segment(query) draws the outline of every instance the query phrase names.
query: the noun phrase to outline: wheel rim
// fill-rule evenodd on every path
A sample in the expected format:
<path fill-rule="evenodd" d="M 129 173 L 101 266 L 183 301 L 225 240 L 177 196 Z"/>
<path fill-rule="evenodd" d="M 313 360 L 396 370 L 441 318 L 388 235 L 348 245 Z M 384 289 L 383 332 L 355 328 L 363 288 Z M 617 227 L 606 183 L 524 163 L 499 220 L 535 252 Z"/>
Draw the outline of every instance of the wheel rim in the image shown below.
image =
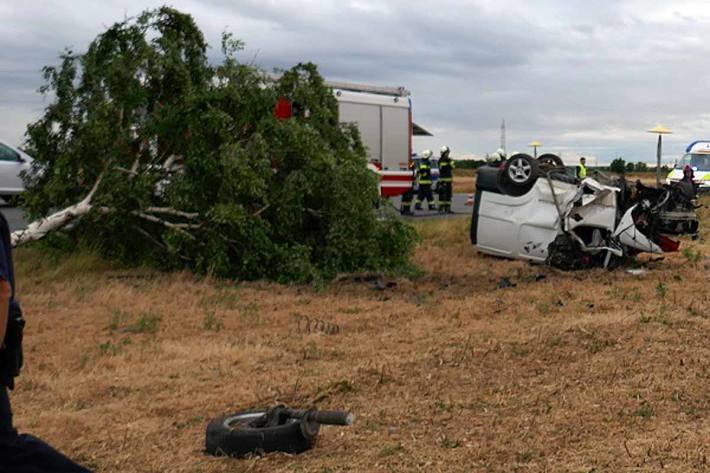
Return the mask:
<path fill-rule="evenodd" d="M 516 158 L 511 161 L 508 170 L 508 174 L 511 180 L 517 183 L 523 183 L 527 181 L 530 177 L 532 173 L 532 167 L 525 159 L 521 158 Z"/>
<path fill-rule="evenodd" d="M 257 429 L 261 427 L 252 427 L 251 423 L 256 420 L 265 415 L 267 411 L 259 411 L 255 412 L 250 412 L 233 415 L 226 418 L 223 423 L 224 427 L 231 430 Z M 285 424 L 300 422 L 300 419 L 288 418 Z"/>
<path fill-rule="evenodd" d="M 266 412 L 253 412 L 249 413 L 246 413 L 234 415 L 229 417 L 224 420 L 224 426 L 229 429 L 234 429 L 238 430 L 240 429 L 249 428 L 249 423 L 250 423 L 258 418 L 263 416 Z"/>

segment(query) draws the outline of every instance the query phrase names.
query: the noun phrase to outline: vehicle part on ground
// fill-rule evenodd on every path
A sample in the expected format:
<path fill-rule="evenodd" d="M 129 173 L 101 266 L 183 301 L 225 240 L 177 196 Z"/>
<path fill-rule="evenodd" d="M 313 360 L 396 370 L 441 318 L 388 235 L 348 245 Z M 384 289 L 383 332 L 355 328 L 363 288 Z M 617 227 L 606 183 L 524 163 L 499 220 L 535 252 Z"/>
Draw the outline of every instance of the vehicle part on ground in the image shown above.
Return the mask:
<path fill-rule="evenodd" d="M 541 167 L 544 166 L 564 168 L 564 163 L 560 157 L 555 154 L 551 153 L 545 153 L 537 158 L 538 163 Z"/>
<path fill-rule="evenodd" d="M 517 284 L 511 282 L 509 278 L 507 277 L 503 277 L 499 280 L 498 287 L 499 289 L 503 289 L 517 286 Z"/>
<path fill-rule="evenodd" d="M 637 180 L 636 187 L 639 199 L 646 199 L 660 202 L 657 208 L 661 232 L 674 235 L 681 234 L 697 235 L 698 223 L 696 209 L 700 207 L 696 203 L 697 194 L 692 184 L 682 181 L 665 186 L 660 189 L 646 186 Z"/>
<path fill-rule="evenodd" d="M 479 251 L 493 255 L 547 264 L 567 270 L 595 267 L 614 267 L 622 260 L 641 252 L 660 253 L 678 250 L 679 243 L 669 238 L 664 234 L 681 233 L 697 234 L 698 221 L 694 201 L 687 198 L 681 186 L 647 187 L 638 182 L 632 187 L 622 178 L 611 180 L 604 177 L 579 180 L 558 171 L 556 167 L 544 172 L 544 167 L 525 193 L 509 183 L 502 185 L 510 176 L 508 167 L 500 169 L 490 166 L 483 166 L 478 169 L 471 227 L 471 242 Z"/>
<path fill-rule="evenodd" d="M 321 424 L 345 426 L 352 425 L 354 418 L 351 413 L 343 411 L 319 411 L 314 409 L 302 410 L 291 409 L 284 406 L 278 406 L 271 409 L 239 412 L 212 420 L 207 426 L 206 437 L 206 453 L 217 456 L 243 457 L 252 454 L 260 454 L 277 451 L 295 454 L 309 450 L 315 445 Z"/>
<path fill-rule="evenodd" d="M 653 242 L 636 227 L 635 222 L 638 217 L 639 212 L 634 213 L 638 210 L 638 203 L 627 210 L 621 219 L 613 235 L 621 243 L 635 249 L 652 253 L 663 253 L 663 251 L 657 244 Z M 633 216 L 637 215 L 636 219 Z"/>
<path fill-rule="evenodd" d="M 340 333 L 340 325 L 315 318 L 311 318 L 304 315 L 298 314 L 294 316 L 297 322 L 297 333 L 322 333 L 328 335 L 336 335 Z"/>
<path fill-rule="evenodd" d="M 551 266 L 567 271 L 584 269 L 588 269 L 594 267 L 615 267 L 619 259 L 619 255 L 609 251 L 605 251 L 601 249 L 594 251 L 584 245 L 583 240 L 572 234 L 562 234 L 557 236 L 553 242 L 548 246 L 548 254 L 547 263 Z"/>
<path fill-rule="evenodd" d="M 499 187 L 506 193 L 510 195 L 522 195 L 528 192 L 539 176 L 539 167 L 537 161 L 529 155 L 520 153 L 510 157 L 505 163 L 501 173 L 499 173 L 498 182 Z"/>

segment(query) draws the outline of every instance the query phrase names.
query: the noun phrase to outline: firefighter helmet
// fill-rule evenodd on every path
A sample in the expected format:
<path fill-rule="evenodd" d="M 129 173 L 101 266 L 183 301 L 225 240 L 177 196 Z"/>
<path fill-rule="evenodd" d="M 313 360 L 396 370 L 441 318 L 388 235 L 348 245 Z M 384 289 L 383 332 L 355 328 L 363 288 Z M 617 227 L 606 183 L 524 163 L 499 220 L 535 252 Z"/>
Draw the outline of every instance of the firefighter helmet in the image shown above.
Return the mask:
<path fill-rule="evenodd" d="M 431 158 L 433 154 L 431 150 L 429 149 L 425 149 L 422 153 L 421 155 L 423 159 L 427 159 Z"/>
<path fill-rule="evenodd" d="M 445 145 L 440 148 L 440 152 L 441 156 L 448 155 L 450 152 L 450 148 L 446 145 Z"/>

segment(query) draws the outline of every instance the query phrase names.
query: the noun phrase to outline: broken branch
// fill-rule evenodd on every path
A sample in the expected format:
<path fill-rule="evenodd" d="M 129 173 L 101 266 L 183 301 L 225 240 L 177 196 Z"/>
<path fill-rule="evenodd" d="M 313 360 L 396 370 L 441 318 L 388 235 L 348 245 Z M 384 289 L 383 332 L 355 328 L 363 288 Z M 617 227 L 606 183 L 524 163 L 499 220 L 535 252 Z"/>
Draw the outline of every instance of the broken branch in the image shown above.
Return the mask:
<path fill-rule="evenodd" d="M 89 213 L 92 209 L 91 201 L 98 189 L 103 177 L 102 173 L 97 179 L 94 185 L 86 197 L 76 204 L 66 208 L 53 214 L 30 223 L 26 229 L 12 232 L 11 237 L 11 245 L 14 247 L 33 241 L 41 239 L 48 233 L 65 227 L 74 221 Z"/>

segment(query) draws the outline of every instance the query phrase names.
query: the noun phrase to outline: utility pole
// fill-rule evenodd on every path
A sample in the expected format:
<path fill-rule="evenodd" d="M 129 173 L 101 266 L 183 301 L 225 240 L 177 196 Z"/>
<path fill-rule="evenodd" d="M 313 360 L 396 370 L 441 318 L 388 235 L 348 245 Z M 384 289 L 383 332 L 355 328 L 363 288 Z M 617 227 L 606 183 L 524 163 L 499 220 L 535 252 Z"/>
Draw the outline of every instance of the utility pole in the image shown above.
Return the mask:
<path fill-rule="evenodd" d="M 658 134 L 657 149 L 656 176 L 656 186 L 660 188 L 660 182 L 661 180 L 660 175 L 660 171 L 662 159 L 662 134 L 673 134 L 670 130 L 658 124 L 656 127 L 648 131 L 648 133 Z"/>
<path fill-rule="evenodd" d="M 506 128 L 505 121 L 503 118 L 501 125 L 501 130 L 500 147 L 505 153 L 506 151 Z"/>

